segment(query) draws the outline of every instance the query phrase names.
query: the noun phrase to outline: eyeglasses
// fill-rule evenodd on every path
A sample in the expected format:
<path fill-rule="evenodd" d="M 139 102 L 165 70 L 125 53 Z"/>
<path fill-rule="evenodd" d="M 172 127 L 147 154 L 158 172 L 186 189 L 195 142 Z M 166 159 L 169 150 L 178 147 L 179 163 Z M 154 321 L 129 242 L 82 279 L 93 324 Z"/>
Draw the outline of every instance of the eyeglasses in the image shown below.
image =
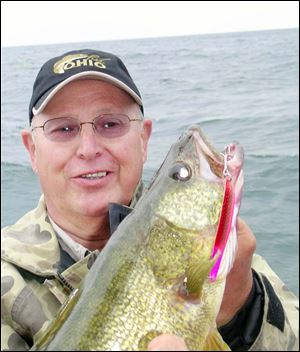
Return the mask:
<path fill-rule="evenodd" d="M 96 134 L 102 137 L 109 139 L 123 136 L 130 130 L 130 121 L 143 121 L 140 119 L 130 119 L 127 115 L 123 114 L 103 114 L 98 116 L 91 122 L 80 122 L 78 119 L 70 117 L 56 118 L 48 120 L 42 125 L 33 127 L 32 130 L 33 131 L 38 128 L 43 128 L 45 136 L 51 141 L 60 142 L 67 142 L 72 140 L 76 138 L 80 133 L 83 124 L 91 124 Z"/>

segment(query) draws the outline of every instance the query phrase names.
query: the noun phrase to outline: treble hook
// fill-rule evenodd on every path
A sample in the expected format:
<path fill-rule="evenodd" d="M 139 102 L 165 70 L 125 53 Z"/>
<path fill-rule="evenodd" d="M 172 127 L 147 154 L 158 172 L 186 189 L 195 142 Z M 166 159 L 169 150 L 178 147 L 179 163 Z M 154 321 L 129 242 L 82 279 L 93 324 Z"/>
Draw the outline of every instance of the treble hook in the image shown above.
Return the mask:
<path fill-rule="evenodd" d="M 220 153 L 224 158 L 224 163 L 223 176 L 226 178 L 232 179 L 230 178 L 232 178 L 230 172 L 229 172 L 227 164 L 230 159 L 230 152 L 231 154 L 230 146 L 227 146 L 225 149 L 224 153 Z"/>

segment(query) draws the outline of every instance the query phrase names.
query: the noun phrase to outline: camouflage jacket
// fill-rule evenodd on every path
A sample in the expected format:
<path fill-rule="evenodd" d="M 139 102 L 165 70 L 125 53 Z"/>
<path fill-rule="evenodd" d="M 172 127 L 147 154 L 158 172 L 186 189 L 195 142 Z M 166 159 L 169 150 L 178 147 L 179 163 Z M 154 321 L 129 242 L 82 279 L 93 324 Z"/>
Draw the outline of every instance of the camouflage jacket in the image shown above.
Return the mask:
<path fill-rule="evenodd" d="M 99 252 L 95 251 L 89 254 L 80 261 L 75 262 L 62 250 L 57 239 L 56 234 L 48 218 L 44 202 L 42 197 L 37 208 L 24 215 L 15 225 L 4 227 L 1 238 L 2 244 L 1 271 L 2 280 L 1 287 L 1 317 L 2 321 L 1 334 L 1 350 L 6 351 L 28 350 L 37 339 L 42 335 L 50 321 L 54 316 L 73 288 L 77 288 L 94 261 Z M 263 319 L 254 343 L 249 350 L 296 350 L 298 346 L 298 300 L 292 293 L 287 290 L 281 281 L 264 260 L 256 254 L 253 260 L 253 267 L 258 274 L 264 293 Z M 277 317 L 276 305 L 280 307 L 281 316 Z"/>

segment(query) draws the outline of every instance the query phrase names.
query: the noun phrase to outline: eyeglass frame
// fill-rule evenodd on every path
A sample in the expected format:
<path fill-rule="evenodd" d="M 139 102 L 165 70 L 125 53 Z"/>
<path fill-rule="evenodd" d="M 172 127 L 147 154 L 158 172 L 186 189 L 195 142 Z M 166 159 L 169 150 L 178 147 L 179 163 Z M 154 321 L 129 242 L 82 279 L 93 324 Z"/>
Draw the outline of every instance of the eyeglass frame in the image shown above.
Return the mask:
<path fill-rule="evenodd" d="M 31 129 L 32 133 L 35 129 L 42 128 L 47 139 L 54 141 L 53 139 L 49 138 L 49 134 L 45 133 L 45 125 L 49 122 L 55 120 L 71 119 L 76 121 L 77 123 L 78 121 L 79 128 L 78 132 L 76 134 L 71 140 L 75 139 L 78 135 L 80 135 L 82 129 L 82 125 L 87 124 L 91 124 L 93 127 L 93 129 L 96 134 L 97 135 L 101 136 L 101 135 L 97 130 L 97 128 L 95 122 L 96 119 L 107 116 L 122 116 L 127 118 L 129 122 L 134 121 L 143 121 L 143 119 L 141 118 L 131 118 L 127 115 L 122 113 L 108 113 L 104 114 L 101 114 L 97 116 L 91 121 L 87 121 L 81 122 L 78 118 L 72 117 L 63 117 L 53 118 L 46 121 L 45 121 L 43 125 L 37 126 L 32 127 Z M 116 137 L 121 137 L 127 133 L 129 129 L 124 133 Z M 103 137 L 109 139 L 113 138 L 117 138 L 115 137 Z M 65 142 L 70 141 L 68 140 L 66 141 L 55 141 L 57 142 Z"/>

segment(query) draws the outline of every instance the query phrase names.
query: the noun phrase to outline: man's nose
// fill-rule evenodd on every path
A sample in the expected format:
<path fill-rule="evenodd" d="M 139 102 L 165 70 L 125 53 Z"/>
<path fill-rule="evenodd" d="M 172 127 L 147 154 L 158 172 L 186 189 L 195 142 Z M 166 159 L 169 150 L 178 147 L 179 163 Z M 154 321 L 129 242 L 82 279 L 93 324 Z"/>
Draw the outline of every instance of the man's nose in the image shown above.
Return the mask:
<path fill-rule="evenodd" d="M 77 154 L 80 158 L 89 159 L 99 156 L 103 153 L 104 148 L 103 147 L 103 143 L 101 142 L 101 138 L 98 137 L 94 129 L 94 127 L 93 122 L 85 122 L 81 123 L 81 128 L 79 132 L 79 144 L 77 150 Z"/>

